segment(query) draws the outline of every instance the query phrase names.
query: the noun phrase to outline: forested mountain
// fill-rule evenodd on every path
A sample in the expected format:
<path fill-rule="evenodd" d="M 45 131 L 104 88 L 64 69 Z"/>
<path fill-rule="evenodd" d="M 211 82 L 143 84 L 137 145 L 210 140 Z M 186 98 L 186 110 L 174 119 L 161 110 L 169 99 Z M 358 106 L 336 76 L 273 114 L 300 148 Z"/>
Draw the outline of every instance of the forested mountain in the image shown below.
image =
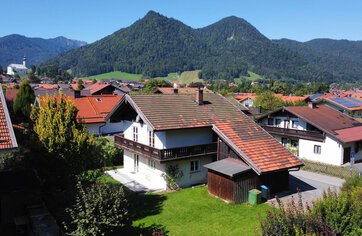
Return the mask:
<path fill-rule="evenodd" d="M 34 38 L 30 38 L 20 35 L 13 34 L 8 36 L 0 37 L 0 65 L 5 67 L 12 63 L 22 64 L 23 55 L 27 57 L 28 65 L 36 65 L 50 58 L 58 55 L 71 49 L 77 48 L 86 44 L 87 43 L 75 40 L 71 40 L 61 36 L 56 38 L 50 39 Z"/>
<path fill-rule="evenodd" d="M 349 81 L 362 80 L 362 41 L 337 40 L 327 39 L 316 39 L 306 42 L 302 42 L 287 39 L 273 40 L 272 41 L 305 57 L 308 61 L 313 66 L 316 71 L 327 71 L 332 74 L 335 78 L 339 78 L 342 80 Z"/>
<path fill-rule="evenodd" d="M 329 70 L 328 58 L 322 58 L 327 62 L 316 65 L 316 60 L 309 58 L 310 53 L 302 53 L 294 48 L 285 45 L 279 41 L 271 41 L 245 20 L 233 16 L 225 18 L 204 28 L 194 29 L 172 18 L 168 18 L 151 10 L 147 15 L 130 26 L 120 30 L 96 42 L 68 52 L 47 61 L 44 65 L 57 65 L 64 69 L 72 69 L 73 76 L 86 76 L 118 70 L 151 76 L 163 76 L 170 72 L 199 69 L 203 78 L 208 79 L 231 79 L 246 74 L 248 70 L 272 79 L 291 79 L 307 81 L 334 81 L 346 78 L 347 69 L 334 67 L 335 70 Z M 355 71 L 355 64 L 351 64 Z"/>

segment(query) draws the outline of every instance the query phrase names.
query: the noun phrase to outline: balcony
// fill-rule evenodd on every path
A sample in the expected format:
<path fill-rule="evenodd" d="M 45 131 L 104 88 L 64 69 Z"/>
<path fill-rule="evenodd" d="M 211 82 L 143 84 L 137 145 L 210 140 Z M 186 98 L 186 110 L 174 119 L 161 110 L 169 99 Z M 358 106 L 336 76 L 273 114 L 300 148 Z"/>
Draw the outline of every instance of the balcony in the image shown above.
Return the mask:
<path fill-rule="evenodd" d="M 308 131 L 292 129 L 282 128 L 270 126 L 262 125 L 262 129 L 263 128 L 269 133 L 273 135 L 279 135 L 288 137 L 304 139 L 309 140 L 323 142 L 325 137 L 324 137 L 323 133 L 318 132 L 314 131 Z"/>
<path fill-rule="evenodd" d="M 191 146 L 187 146 L 183 147 L 166 149 L 158 149 L 127 139 L 125 139 L 123 135 L 120 134 L 115 136 L 115 144 L 118 148 L 125 149 L 146 157 L 153 158 L 160 160 L 161 162 L 166 161 L 174 160 L 207 155 L 212 155 L 217 153 L 217 142 L 207 144 Z"/>

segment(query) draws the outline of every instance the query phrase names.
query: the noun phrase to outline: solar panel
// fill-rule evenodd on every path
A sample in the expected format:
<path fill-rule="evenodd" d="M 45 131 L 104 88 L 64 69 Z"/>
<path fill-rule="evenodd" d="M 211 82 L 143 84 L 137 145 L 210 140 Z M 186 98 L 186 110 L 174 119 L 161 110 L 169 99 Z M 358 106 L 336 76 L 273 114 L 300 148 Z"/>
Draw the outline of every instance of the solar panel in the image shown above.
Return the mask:
<path fill-rule="evenodd" d="M 359 100 L 355 98 L 351 97 L 347 98 L 352 101 L 361 105 L 362 105 L 362 101 Z"/>
<path fill-rule="evenodd" d="M 356 107 L 360 106 L 358 105 L 353 103 L 345 99 L 341 98 L 329 98 L 333 101 L 339 104 L 348 108 Z"/>

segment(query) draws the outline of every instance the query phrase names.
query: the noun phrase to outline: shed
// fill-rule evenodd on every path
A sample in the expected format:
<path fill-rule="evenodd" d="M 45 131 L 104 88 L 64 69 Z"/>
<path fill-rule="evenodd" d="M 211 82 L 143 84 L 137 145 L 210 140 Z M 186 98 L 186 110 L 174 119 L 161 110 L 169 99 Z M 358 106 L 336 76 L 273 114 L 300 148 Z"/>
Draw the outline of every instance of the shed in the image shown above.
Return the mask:
<path fill-rule="evenodd" d="M 206 165 L 205 166 L 208 170 L 208 189 L 209 193 L 227 201 L 237 203 L 246 202 L 248 199 L 248 191 L 255 188 L 259 187 L 259 181 L 258 177 L 252 169 L 246 164 L 242 161 L 238 159 L 232 158 L 226 158 Z"/>

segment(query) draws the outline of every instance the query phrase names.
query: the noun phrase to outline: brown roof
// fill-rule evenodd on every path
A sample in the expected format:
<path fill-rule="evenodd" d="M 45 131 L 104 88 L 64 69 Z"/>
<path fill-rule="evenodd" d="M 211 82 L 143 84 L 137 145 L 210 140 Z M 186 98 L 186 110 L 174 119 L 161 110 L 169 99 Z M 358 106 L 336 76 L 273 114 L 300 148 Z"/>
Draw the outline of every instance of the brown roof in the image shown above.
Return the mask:
<path fill-rule="evenodd" d="M 17 89 L 7 89 L 5 93 L 5 95 L 6 101 L 12 103 L 10 102 L 14 102 L 15 99 L 19 90 Z"/>
<path fill-rule="evenodd" d="M 16 149 L 18 147 L 14 132 L 11 121 L 6 104 L 4 95 L 2 89 L 0 92 L 0 149 L 1 151 L 12 150 Z"/>
<path fill-rule="evenodd" d="M 214 131 L 221 137 L 258 173 L 267 172 L 296 167 L 304 165 L 270 135 L 226 99 L 220 95 L 216 94 L 204 94 L 204 105 L 198 105 L 194 100 L 194 95 L 127 95 L 126 99 L 137 111 L 143 120 L 155 130 L 161 130 L 178 129 L 200 127 L 213 127 Z"/>
<path fill-rule="evenodd" d="M 326 105 L 318 105 L 313 109 L 307 106 L 295 106 L 285 107 L 284 109 L 301 118 L 319 129 L 332 135 L 336 135 L 337 133 L 333 131 L 337 130 L 354 127 L 362 125 L 362 124 L 349 116 L 330 107 Z"/>

